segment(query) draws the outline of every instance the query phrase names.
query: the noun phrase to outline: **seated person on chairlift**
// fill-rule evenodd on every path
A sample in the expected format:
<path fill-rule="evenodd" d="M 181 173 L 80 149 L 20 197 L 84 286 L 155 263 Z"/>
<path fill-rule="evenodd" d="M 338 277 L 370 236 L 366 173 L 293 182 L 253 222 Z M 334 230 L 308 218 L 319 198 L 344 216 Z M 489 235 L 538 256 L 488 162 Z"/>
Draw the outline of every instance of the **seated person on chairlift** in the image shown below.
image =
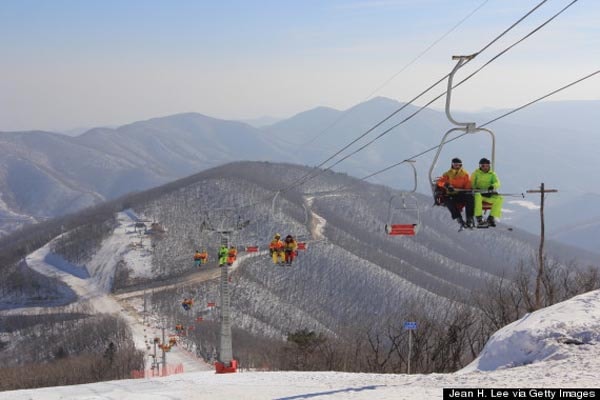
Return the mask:
<path fill-rule="evenodd" d="M 272 259 L 274 264 L 283 264 L 285 259 L 284 250 L 284 243 L 280 240 L 281 236 L 279 233 L 275 233 L 273 240 L 270 243 L 269 248 Z"/>
<path fill-rule="evenodd" d="M 237 249 L 234 247 L 236 246 L 230 246 L 230 249 L 228 250 L 227 257 L 227 264 L 230 266 L 235 262 L 237 254 Z"/>
<path fill-rule="evenodd" d="M 185 309 L 183 310 L 189 311 L 193 305 L 193 301 L 192 299 L 184 298 L 183 302 L 182 303 L 182 307 Z"/>
<path fill-rule="evenodd" d="M 294 259 L 297 254 L 297 251 L 298 245 L 296 241 L 291 235 L 287 235 L 284 244 L 285 262 L 286 264 L 291 266 Z"/>
<path fill-rule="evenodd" d="M 462 161 L 458 158 L 453 158 L 451 164 L 451 168 L 440 177 L 437 182 L 437 190 L 443 191 L 443 201 L 450 212 L 453 220 L 456 220 L 462 228 L 474 228 L 474 198 L 471 190 L 471 181 L 468 172 L 462 168 Z M 461 205 L 465 205 L 466 221 L 464 220 L 460 209 Z"/>
<path fill-rule="evenodd" d="M 500 187 L 500 182 L 495 172 L 491 169 L 490 160 L 483 158 L 479 162 L 479 168 L 472 173 L 471 178 L 472 188 L 477 191 L 474 195 L 474 214 L 477 220 L 478 227 L 496 226 L 496 220 L 501 217 L 501 209 L 503 201 L 503 197 L 496 192 Z M 483 220 L 483 200 L 491 205 L 490 215 L 488 216 L 487 220 Z"/>
<path fill-rule="evenodd" d="M 199 268 L 200 264 L 205 264 L 207 261 L 207 256 L 208 256 L 205 250 L 203 250 L 203 252 L 196 250 L 195 254 L 194 255 L 194 263 L 197 268 L 198 266 Z"/>
<path fill-rule="evenodd" d="M 218 252 L 219 266 L 220 267 L 221 267 L 227 263 L 227 260 L 229 251 L 225 245 L 221 245 Z"/>

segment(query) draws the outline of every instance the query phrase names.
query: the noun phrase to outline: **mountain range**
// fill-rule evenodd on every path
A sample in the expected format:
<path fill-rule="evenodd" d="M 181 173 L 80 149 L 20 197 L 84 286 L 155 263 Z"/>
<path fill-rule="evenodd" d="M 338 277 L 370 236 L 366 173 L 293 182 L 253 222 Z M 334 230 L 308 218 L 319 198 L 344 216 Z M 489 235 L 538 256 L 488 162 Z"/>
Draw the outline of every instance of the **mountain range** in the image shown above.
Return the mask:
<path fill-rule="evenodd" d="M 95 128 L 75 137 L 41 131 L 0 133 L 0 233 L 7 233 L 27 223 L 62 215 L 132 191 L 147 189 L 225 163 L 238 160 L 286 161 L 304 165 L 318 165 L 404 105 L 396 101 L 379 97 L 343 111 L 325 107 L 318 107 L 273 124 L 256 128 L 242 122 L 221 120 L 194 113 L 181 114 L 137 122 L 116 128 Z M 594 222 L 600 213 L 594 206 L 582 208 L 574 205 L 585 203 L 585 196 L 597 196 L 584 171 L 592 171 L 600 166 L 594 152 L 599 140 L 590 128 L 599 125 L 598 101 L 540 103 L 491 124 L 496 134 L 496 169 L 503 184 L 502 192 L 507 193 L 505 220 L 509 223 L 537 232 L 537 214 L 513 201 L 529 189 L 536 189 L 541 182 L 560 191 L 548 202 L 547 223 L 549 230 L 558 232 L 555 237 L 597 251 L 586 239 L 599 228 Z M 443 112 L 427 109 L 395 128 L 391 128 L 419 109 L 408 105 L 404 110 L 380 125 L 349 149 L 343 155 L 390 129 L 381 139 L 335 166 L 334 170 L 362 177 L 438 146 L 445 132 L 452 127 Z M 469 171 L 475 169 L 478 158 L 491 155 L 491 141 L 487 135 L 476 134 L 444 145 L 431 175 L 436 176 L 445 171 L 448 159 L 460 155 Z M 408 167 L 400 166 L 370 179 L 400 189 L 413 187 L 412 173 Z M 417 159 L 418 192 L 429 194 L 428 173 L 434 157 L 431 151 Z M 456 113 L 455 118 L 461 121 L 476 121 L 481 125 L 506 111 L 476 113 Z M 552 210 L 555 203 L 569 210 L 569 239 L 564 238 L 562 223 Z M 525 198 L 531 202 L 539 202 L 539 195 Z M 327 167 L 339 160 L 339 155 L 323 166 Z"/>

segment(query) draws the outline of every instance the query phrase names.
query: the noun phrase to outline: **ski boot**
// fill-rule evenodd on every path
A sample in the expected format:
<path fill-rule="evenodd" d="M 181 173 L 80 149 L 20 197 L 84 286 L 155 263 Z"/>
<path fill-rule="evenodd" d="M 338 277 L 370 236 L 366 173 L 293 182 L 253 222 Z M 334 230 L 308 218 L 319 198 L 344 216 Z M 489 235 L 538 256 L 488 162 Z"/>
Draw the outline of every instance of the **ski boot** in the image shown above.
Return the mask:
<path fill-rule="evenodd" d="M 477 228 L 488 228 L 489 226 L 488 222 L 484 220 L 482 216 L 478 216 L 477 219 Z"/>

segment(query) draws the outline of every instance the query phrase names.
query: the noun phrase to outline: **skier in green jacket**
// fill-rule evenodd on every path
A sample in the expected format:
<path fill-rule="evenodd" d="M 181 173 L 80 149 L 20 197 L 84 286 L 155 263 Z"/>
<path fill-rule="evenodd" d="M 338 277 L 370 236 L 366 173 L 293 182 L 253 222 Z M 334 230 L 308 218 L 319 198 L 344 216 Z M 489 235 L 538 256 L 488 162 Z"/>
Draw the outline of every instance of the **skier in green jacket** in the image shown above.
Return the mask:
<path fill-rule="evenodd" d="M 501 209 L 503 201 L 503 197 L 496 192 L 500 187 L 500 182 L 495 172 L 491 170 L 490 161 L 486 158 L 482 158 L 479 162 L 479 168 L 472 173 L 471 178 L 472 189 L 479 192 L 474 193 L 474 214 L 477 220 L 478 227 L 496 226 L 496 219 L 501 217 Z M 482 217 L 483 209 L 482 202 L 484 201 L 483 197 L 485 197 L 485 202 L 491 204 L 490 215 L 485 222 Z"/>
<path fill-rule="evenodd" d="M 227 246 L 223 245 L 222 244 L 218 252 L 219 266 L 221 267 L 225 264 L 227 263 L 228 254 L 228 250 Z"/>

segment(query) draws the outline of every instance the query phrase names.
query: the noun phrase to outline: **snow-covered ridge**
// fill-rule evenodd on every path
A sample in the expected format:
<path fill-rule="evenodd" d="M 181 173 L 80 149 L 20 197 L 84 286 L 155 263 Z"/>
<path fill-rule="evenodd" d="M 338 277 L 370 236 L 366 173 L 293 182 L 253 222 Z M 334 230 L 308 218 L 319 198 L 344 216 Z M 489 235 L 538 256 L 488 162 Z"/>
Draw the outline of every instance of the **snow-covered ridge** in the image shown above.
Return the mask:
<path fill-rule="evenodd" d="M 465 368 L 463 372 L 477 370 L 486 371 L 514 367 L 551 360 L 560 360 L 567 359 L 574 353 L 596 352 L 600 350 L 600 291 L 597 290 L 577 296 L 569 300 L 526 315 L 495 333 L 490 339 L 478 358 Z"/>

